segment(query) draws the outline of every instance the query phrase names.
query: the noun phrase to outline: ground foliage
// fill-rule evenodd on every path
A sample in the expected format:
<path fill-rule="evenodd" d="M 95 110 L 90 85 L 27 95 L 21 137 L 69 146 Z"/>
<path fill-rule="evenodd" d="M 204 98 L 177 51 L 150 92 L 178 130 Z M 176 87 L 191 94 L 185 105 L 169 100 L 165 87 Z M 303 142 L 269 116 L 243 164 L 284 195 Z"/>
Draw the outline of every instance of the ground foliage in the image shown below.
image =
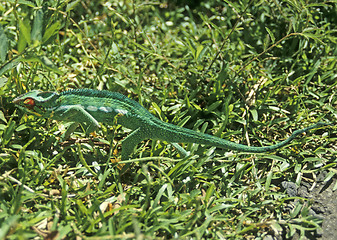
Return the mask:
<path fill-rule="evenodd" d="M 334 126 L 313 131 L 294 140 L 292 144 L 272 153 L 252 154 L 233 152 L 192 144 L 182 144 L 191 154 L 185 159 L 168 143 L 148 140 L 139 145 L 132 158 L 129 171 L 120 175 L 120 140 L 126 136 L 127 130 L 117 126 L 105 126 L 88 138 L 80 127 L 67 142 L 60 139 L 68 124 L 37 118 L 17 109 L 11 102 L 13 97 L 32 89 L 60 91 L 75 88 L 95 88 L 121 92 L 139 102 L 160 119 L 198 131 L 203 131 L 229 140 L 257 146 L 267 145 L 283 140 L 293 131 L 319 121 L 334 123 L 336 118 L 337 10 L 336 1 L 263 1 L 244 0 L 238 1 L 105 1 L 69 0 L 49 1 L 7 0 L 0 3 L 0 179 L 0 238 L 13 239 L 43 238 L 50 239 L 74 238 L 93 239 L 135 238 L 224 239 L 261 239 L 268 235 L 283 239 L 290 239 L 296 234 L 303 236 L 318 234 L 322 221 L 310 213 L 311 199 L 290 197 L 282 187 L 282 180 L 300 185 L 304 178 L 314 183 L 318 172 L 326 171 L 324 181 L 330 181 L 336 174 L 336 130 Z"/>

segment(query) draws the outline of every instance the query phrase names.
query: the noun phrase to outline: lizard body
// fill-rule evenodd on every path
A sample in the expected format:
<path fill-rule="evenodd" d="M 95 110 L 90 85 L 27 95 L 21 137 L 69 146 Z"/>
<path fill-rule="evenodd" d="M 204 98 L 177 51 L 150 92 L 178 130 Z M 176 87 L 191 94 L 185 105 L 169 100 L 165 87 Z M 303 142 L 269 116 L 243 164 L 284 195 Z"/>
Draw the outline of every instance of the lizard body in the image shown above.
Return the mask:
<path fill-rule="evenodd" d="M 79 89 L 75 90 L 70 90 L 59 93 L 55 92 L 43 92 L 36 90 L 29 92 L 18 97 L 13 100 L 14 103 L 24 107 L 29 112 L 40 117 L 72 122 L 85 123 L 89 125 L 88 132 L 92 132 L 99 127 L 99 122 L 110 124 L 114 124 L 116 118 L 119 124 L 134 131 L 124 139 L 122 143 L 122 160 L 127 160 L 137 144 L 146 139 L 153 139 L 162 140 L 173 143 L 195 143 L 218 147 L 219 148 L 228 149 L 246 152 L 258 153 L 272 151 L 282 147 L 287 144 L 300 134 L 310 130 L 321 126 L 328 125 L 320 122 L 306 128 L 294 131 L 292 135 L 285 140 L 273 145 L 262 147 L 249 146 L 228 141 L 211 135 L 198 132 L 162 121 L 153 115 L 138 103 L 121 94 L 104 90 L 102 91 L 87 89 Z"/>

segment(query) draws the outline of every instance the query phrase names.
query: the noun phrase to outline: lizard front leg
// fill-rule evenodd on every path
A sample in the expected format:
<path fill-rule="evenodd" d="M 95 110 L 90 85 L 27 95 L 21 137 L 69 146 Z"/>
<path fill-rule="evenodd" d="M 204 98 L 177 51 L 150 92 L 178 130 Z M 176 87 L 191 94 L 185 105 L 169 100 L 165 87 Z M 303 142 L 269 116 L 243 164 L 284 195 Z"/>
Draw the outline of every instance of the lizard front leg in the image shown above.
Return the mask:
<path fill-rule="evenodd" d="M 74 122 L 66 129 L 66 131 L 61 135 L 61 139 L 64 140 L 68 139 L 73 132 L 75 131 L 79 124 L 80 123 Z"/>
<path fill-rule="evenodd" d="M 59 115 L 60 120 L 70 121 L 72 122 L 83 123 L 83 122 L 88 124 L 88 127 L 86 131 L 88 133 L 90 133 L 94 131 L 98 128 L 100 127 L 98 121 L 81 106 L 74 105 L 72 106 L 68 106 L 66 110 L 62 109 L 58 110 L 55 110 L 55 115 Z"/>

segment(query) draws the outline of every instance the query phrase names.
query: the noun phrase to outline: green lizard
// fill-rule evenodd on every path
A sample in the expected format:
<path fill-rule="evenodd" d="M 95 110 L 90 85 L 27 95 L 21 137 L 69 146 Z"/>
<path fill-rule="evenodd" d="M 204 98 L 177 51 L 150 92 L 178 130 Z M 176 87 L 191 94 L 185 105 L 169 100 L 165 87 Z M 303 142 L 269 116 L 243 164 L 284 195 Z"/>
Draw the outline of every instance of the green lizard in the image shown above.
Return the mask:
<path fill-rule="evenodd" d="M 320 122 L 306 128 L 294 131 L 289 138 L 274 145 L 262 147 L 249 146 L 228 141 L 217 137 L 174 125 L 160 120 L 152 115 L 152 114 L 138 103 L 121 94 L 108 91 L 102 91 L 87 89 L 79 89 L 66 91 L 60 93 L 54 92 L 43 92 L 36 90 L 29 92 L 18 97 L 13 100 L 14 103 L 26 109 L 27 111 L 40 117 L 80 123 L 86 123 L 89 127 L 87 131 L 91 132 L 100 127 L 99 122 L 110 124 L 114 124 L 116 116 L 117 123 L 134 131 L 122 141 L 122 160 L 128 159 L 137 144 L 146 139 L 152 139 L 163 140 L 172 143 L 195 143 L 213 146 L 220 148 L 246 152 L 258 153 L 272 151 L 284 146 L 294 139 L 298 135 L 318 127 L 328 125 Z"/>

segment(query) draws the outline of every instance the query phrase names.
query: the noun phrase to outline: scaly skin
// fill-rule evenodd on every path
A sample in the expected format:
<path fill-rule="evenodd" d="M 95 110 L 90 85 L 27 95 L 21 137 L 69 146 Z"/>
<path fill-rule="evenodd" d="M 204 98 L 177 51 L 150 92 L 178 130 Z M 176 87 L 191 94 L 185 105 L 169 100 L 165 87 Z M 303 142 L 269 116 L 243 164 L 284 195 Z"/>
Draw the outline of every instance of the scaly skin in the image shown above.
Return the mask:
<path fill-rule="evenodd" d="M 155 139 L 162 140 L 173 143 L 196 143 L 244 152 L 248 152 L 257 153 L 273 151 L 286 145 L 297 136 L 312 129 L 327 125 L 329 124 L 319 122 L 306 128 L 294 131 L 289 138 L 274 145 L 262 147 L 256 147 L 239 144 L 206 134 L 161 121 L 154 116 L 138 103 L 121 94 L 113 92 L 87 89 L 79 89 L 66 91 L 60 93 L 52 92 L 43 92 L 36 90 L 29 92 L 18 97 L 13 100 L 14 103 L 25 108 L 29 112 L 43 118 L 50 118 L 58 120 L 89 124 L 88 132 L 92 132 L 99 127 L 99 122 L 110 124 L 114 124 L 116 118 L 119 124 L 134 131 L 126 138 L 122 141 L 122 160 L 127 160 L 137 144 L 146 139 Z"/>

